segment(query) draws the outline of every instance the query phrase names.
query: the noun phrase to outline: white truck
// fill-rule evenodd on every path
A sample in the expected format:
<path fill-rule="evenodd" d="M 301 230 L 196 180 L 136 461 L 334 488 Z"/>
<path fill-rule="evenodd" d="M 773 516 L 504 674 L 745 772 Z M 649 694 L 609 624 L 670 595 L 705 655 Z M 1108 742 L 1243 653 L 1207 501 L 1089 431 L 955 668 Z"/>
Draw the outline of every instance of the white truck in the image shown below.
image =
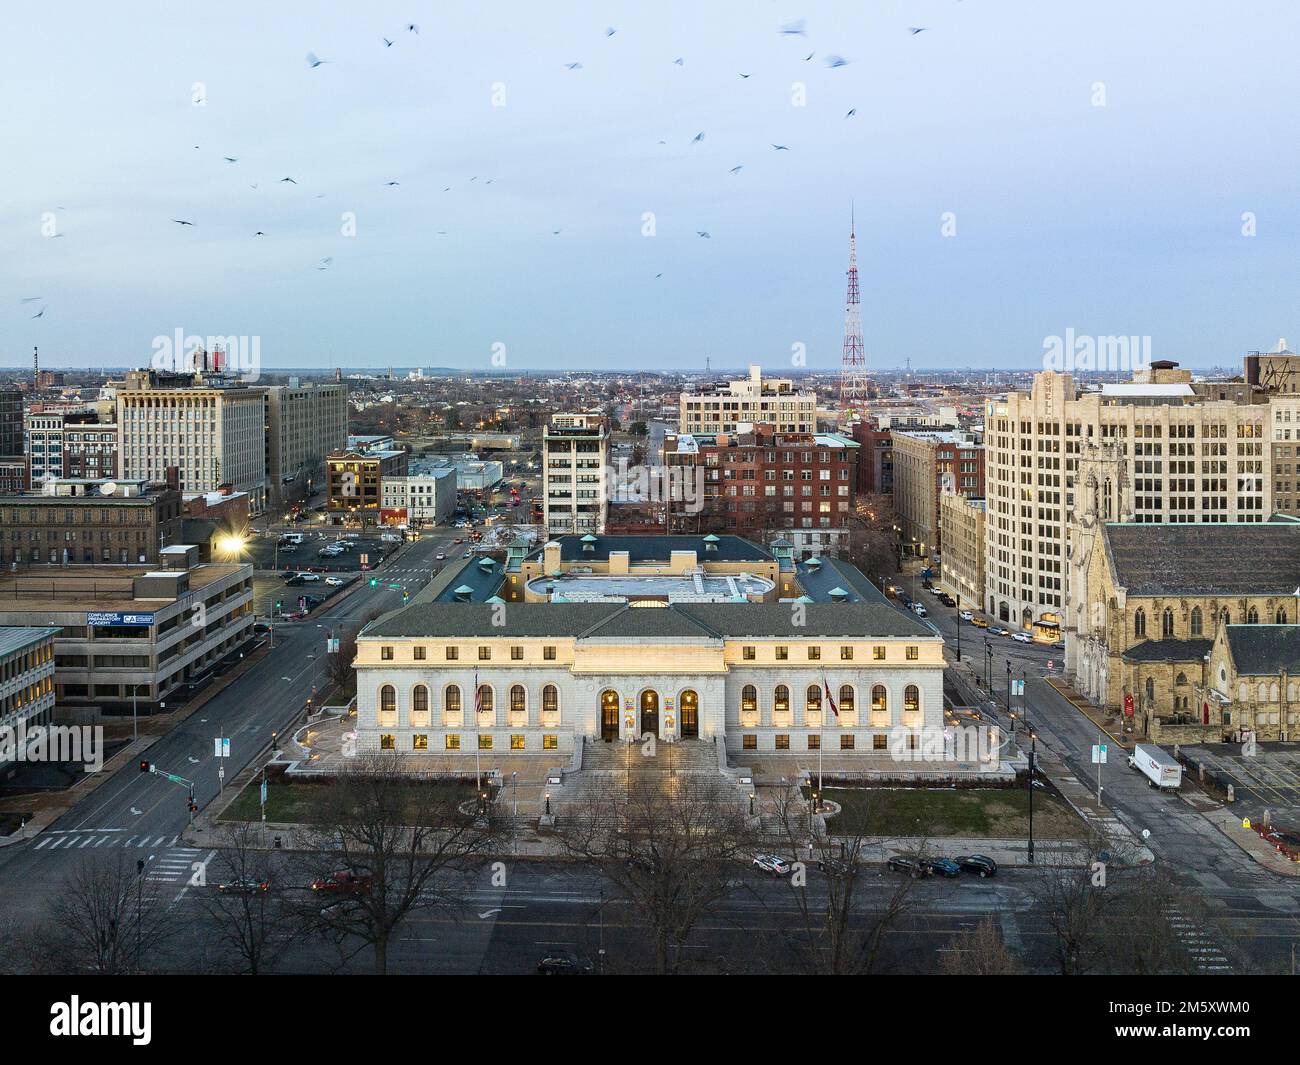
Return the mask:
<path fill-rule="evenodd" d="M 1173 757 L 1159 747 L 1151 744 L 1137 744 L 1128 760 L 1128 766 L 1141 772 L 1148 778 L 1149 786 L 1176 789 L 1181 785 L 1182 766 Z"/>

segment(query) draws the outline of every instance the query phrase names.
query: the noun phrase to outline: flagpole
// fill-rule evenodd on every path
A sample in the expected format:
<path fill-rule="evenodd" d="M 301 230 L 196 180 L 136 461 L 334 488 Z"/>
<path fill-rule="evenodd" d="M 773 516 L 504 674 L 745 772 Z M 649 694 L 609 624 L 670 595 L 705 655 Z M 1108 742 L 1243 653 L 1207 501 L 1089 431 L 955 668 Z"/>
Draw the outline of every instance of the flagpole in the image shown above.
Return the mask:
<path fill-rule="evenodd" d="M 478 720 L 480 712 L 479 701 L 479 677 L 477 667 L 474 676 L 474 699 L 475 709 L 474 714 L 475 736 L 476 771 L 476 793 L 475 800 L 477 803 L 481 790 L 480 748 L 477 738 Z"/>

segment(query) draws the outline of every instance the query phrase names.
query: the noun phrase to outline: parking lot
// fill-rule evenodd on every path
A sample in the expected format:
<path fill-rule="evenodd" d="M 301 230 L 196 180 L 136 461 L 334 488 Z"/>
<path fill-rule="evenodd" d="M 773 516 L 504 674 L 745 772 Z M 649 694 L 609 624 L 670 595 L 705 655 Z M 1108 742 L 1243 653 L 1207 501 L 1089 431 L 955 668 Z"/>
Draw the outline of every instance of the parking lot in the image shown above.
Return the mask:
<path fill-rule="evenodd" d="M 1235 799 L 1232 809 L 1245 817 L 1258 817 L 1265 808 L 1281 816 L 1281 822 L 1300 827 L 1300 746 L 1294 744 L 1259 743 L 1253 755 L 1244 755 L 1239 744 L 1211 744 L 1179 747 L 1180 751 L 1194 762 L 1204 762 L 1206 770 L 1215 774 L 1221 782 L 1233 784 Z"/>

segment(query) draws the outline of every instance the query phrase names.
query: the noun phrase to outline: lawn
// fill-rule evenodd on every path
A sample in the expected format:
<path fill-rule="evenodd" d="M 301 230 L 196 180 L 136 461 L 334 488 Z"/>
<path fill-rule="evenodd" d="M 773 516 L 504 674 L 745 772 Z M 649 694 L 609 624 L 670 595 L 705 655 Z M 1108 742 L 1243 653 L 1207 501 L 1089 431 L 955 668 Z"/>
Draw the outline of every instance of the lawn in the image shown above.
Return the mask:
<path fill-rule="evenodd" d="M 1027 838 L 1029 791 L 1021 789 L 825 789 L 825 798 L 842 805 L 842 813 L 827 820 L 828 832 L 837 835 L 906 836 L 927 835 L 932 837 L 957 836 L 996 838 Z M 1064 801 L 1039 789 L 1033 794 L 1034 834 L 1037 839 L 1078 839 L 1086 837 L 1086 826 Z"/>
<path fill-rule="evenodd" d="M 329 781 L 309 782 L 284 780 L 269 782 L 266 811 L 268 822 L 282 824 L 296 823 L 308 824 L 320 821 L 323 801 L 330 787 Z M 248 785 L 222 813 L 220 821 L 261 822 L 260 778 Z M 470 800 L 476 795 L 473 786 L 443 783 L 411 785 L 422 789 L 418 803 L 428 809 L 431 803 L 446 797 L 454 798 L 458 802 Z"/>

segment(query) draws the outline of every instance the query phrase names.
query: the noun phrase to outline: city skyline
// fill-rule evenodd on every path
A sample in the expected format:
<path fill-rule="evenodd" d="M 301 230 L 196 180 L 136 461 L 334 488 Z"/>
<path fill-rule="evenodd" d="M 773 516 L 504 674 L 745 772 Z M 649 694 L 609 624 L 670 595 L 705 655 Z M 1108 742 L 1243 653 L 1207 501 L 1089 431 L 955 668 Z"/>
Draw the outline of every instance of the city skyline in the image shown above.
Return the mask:
<path fill-rule="evenodd" d="M 179 22 L 145 19 L 124 29 L 110 13 L 88 8 L 60 49 L 20 48 L 8 67 L 14 87 L 40 87 L 41 108 L 13 109 L 0 123 L 27 163 L 10 181 L 0 367 L 24 368 L 38 345 L 44 366 L 148 365 L 153 337 L 174 332 L 259 336 L 266 364 L 281 370 L 445 365 L 470 372 L 659 368 L 677 372 L 761 362 L 766 372 L 835 372 L 841 354 L 850 203 L 856 205 L 867 370 L 1030 369 L 1042 365 L 1045 339 L 1067 333 L 1150 337 L 1153 355 L 1199 369 L 1228 365 L 1295 332 L 1293 146 L 1272 138 L 1297 87 L 1290 68 L 1256 61 L 1298 16 L 1278 3 L 1248 22 L 1162 5 L 1020 12 L 973 5 L 895 3 L 856 13 L 829 4 L 756 12 L 744 5 L 650 13 L 586 5 L 546 15 L 507 3 L 493 13 L 389 4 L 358 13 L 258 12 L 258 35 L 247 36 L 240 5 Z M 14 14 L 12 40 L 37 39 L 39 13 Z M 1239 167 L 1265 143 L 1268 160 Z"/>

